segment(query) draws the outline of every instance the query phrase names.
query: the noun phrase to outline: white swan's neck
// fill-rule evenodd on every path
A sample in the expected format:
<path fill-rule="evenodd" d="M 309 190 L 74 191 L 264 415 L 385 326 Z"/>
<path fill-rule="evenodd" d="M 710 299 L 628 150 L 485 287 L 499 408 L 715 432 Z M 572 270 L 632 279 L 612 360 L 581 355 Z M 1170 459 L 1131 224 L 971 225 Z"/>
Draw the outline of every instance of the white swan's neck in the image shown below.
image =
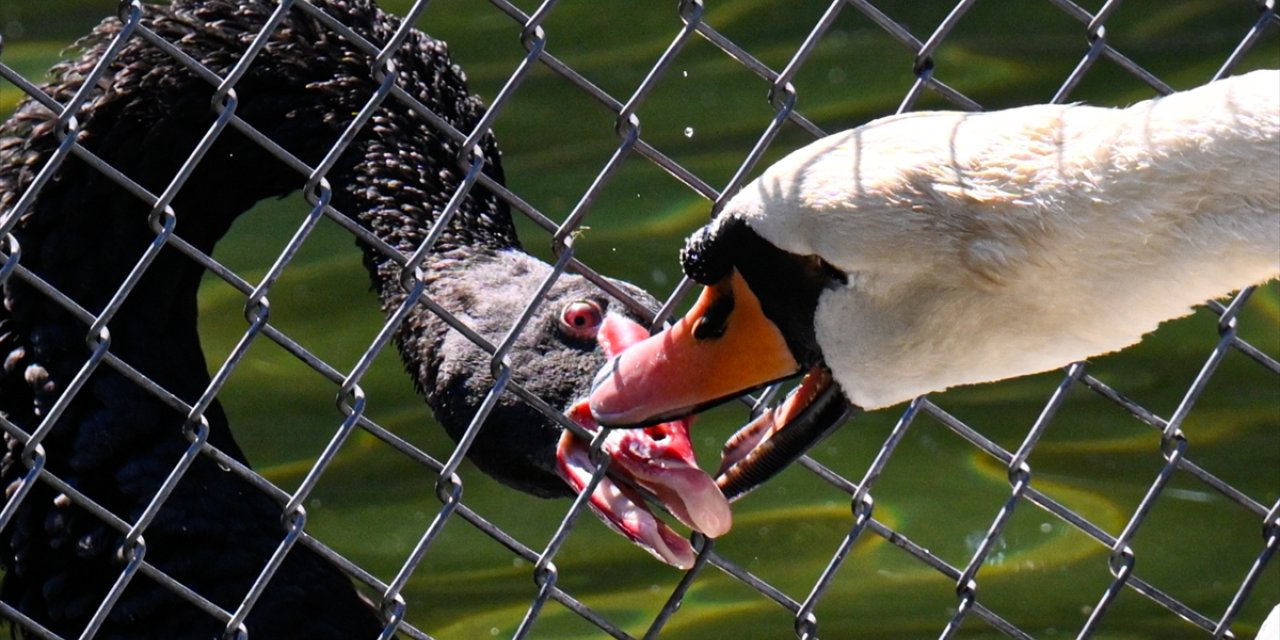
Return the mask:
<path fill-rule="evenodd" d="M 818 142 L 782 161 L 744 191 L 738 212 L 766 239 L 795 254 L 818 254 L 850 275 L 848 286 L 823 295 L 816 318 L 818 342 L 849 399 L 869 409 L 894 404 L 926 392 L 1042 371 L 1131 345 L 1166 319 L 1185 315 L 1195 303 L 1280 275 L 1280 71 L 1261 71 L 1122 109 L 1045 105 L 982 114 L 928 113 L 888 118 Z"/>

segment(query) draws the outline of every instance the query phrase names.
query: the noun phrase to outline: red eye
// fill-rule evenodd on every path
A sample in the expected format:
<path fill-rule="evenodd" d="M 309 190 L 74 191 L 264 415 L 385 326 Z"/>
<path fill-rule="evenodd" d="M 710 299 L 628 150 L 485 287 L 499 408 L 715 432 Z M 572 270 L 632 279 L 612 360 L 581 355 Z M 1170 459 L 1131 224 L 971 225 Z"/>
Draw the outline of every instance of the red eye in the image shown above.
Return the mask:
<path fill-rule="evenodd" d="M 570 337 L 585 340 L 595 338 L 603 319 L 603 312 L 600 306 L 594 302 L 586 300 L 572 302 L 567 305 L 562 312 L 561 321 L 561 330 Z"/>

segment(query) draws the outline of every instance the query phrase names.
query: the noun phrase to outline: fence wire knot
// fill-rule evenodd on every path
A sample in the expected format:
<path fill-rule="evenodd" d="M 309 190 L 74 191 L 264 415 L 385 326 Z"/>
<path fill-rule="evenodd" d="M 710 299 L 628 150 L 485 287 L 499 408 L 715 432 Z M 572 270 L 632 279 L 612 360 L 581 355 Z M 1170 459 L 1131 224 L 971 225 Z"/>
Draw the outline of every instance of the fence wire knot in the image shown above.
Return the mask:
<path fill-rule="evenodd" d="M 4 283 L 20 262 L 21 258 L 21 246 L 17 238 L 11 233 L 5 233 L 3 239 L 5 249 L 0 252 L 0 286 Z M 0 219 L 0 227 L 4 226 L 2 217 Z"/>
<path fill-rule="evenodd" d="M 460 476 L 455 473 L 451 473 L 446 476 L 441 476 L 437 478 L 434 486 L 437 497 L 443 504 L 450 506 L 460 503 L 463 490 L 463 482 Z"/>
<path fill-rule="evenodd" d="M 1118 581 L 1126 579 L 1132 571 L 1136 563 L 1136 555 L 1132 548 L 1127 543 L 1119 547 L 1109 554 L 1108 563 L 1109 570 Z"/>
<path fill-rule="evenodd" d="M 794 626 L 795 633 L 798 638 L 804 640 L 816 640 L 818 637 L 818 622 L 815 615 L 810 612 L 801 617 L 797 617 Z"/>

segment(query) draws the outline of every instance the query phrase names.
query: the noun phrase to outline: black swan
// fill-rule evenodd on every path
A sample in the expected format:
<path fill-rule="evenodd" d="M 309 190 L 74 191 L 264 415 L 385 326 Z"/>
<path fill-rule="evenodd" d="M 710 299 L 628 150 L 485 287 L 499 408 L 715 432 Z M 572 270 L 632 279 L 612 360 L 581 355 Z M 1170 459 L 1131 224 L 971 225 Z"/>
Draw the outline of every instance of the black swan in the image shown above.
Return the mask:
<path fill-rule="evenodd" d="M 27 99 L 0 129 L 0 231 L 13 230 L 3 243 L 4 305 L 0 313 L 0 421 L 9 448 L 0 469 L 9 499 L 0 544 L 5 575 L 0 600 L 57 634 L 79 636 L 102 607 L 98 638 L 205 638 L 219 636 L 227 623 L 146 576 L 134 576 L 116 603 L 102 600 L 122 572 L 123 528 L 138 521 L 201 427 L 175 407 L 199 403 L 211 383 L 196 329 L 196 290 L 205 269 L 172 246 L 164 246 L 121 301 L 112 299 L 158 235 L 149 203 L 72 153 L 38 189 L 31 189 L 61 143 L 64 122 L 38 101 Z M 459 143 L 395 98 L 380 104 L 324 176 L 333 187 L 331 205 L 369 233 L 360 243 L 374 288 L 389 317 L 406 301 L 402 264 L 421 246 L 464 177 Z M 214 84 L 136 34 L 124 42 L 75 115 L 77 144 L 154 195 L 163 193 L 216 119 Z M 317 165 L 375 92 L 374 56 L 343 38 L 312 13 L 293 6 L 234 85 L 235 115 L 308 165 Z M 285 534 L 281 504 L 204 455 L 197 455 L 143 532 L 146 561 L 220 608 L 234 611 Z M 479 186 L 470 190 L 419 268 L 429 298 L 496 345 L 552 269 L 522 251 L 505 201 Z M 592 430 L 584 400 L 593 373 L 612 355 L 648 334 L 619 302 L 581 276 L 557 278 L 507 357 L 523 387 Z M 302 188 L 307 177 L 271 155 L 237 128 L 229 126 L 209 147 L 171 201 L 175 237 L 208 255 L 238 215 L 259 200 Z M 376 636 L 387 624 L 335 566 L 303 545 L 295 545 L 244 620 L 251 637 L 359 638 Z M 511 393 L 504 394 L 467 453 L 480 469 L 512 487 L 543 497 L 573 495 L 593 470 L 584 443 Z M 413 382 L 451 436 L 460 438 L 492 385 L 489 355 L 421 304 L 415 304 L 393 335 Z M 695 468 L 679 422 L 649 430 L 614 432 L 606 444 L 620 475 L 658 494 L 679 518 L 711 535 L 728 527 L 728 506 L 708 476 Z M 147 6 L 142 24 L 222 78 L 230 73 L 278 5 L 269 1 L 179 0 L 167 7 Z M 398 86 L 460 132 L 472 132 L 485 112 L 441 43 L 412 30 L 392 57 Z M 605 479 L 592 500 L 609 522 L 669 563 L 687 566 L 693 551 L 646 511 L 633 489 Z M 56 66 L 45 93 L 61 105 L 70 102 L 123 27 L 108 19 L 80 44 L 82 56 Z M 400 23 L 365 0 L 325 0 L 320 10 L 379 47 L 392 38 Z M 245 461 L 216 399 L 203 412 L 209 444 L 236 460 Z M 479 138 L 486 176 L 501 185 L 499 153 L 490 135 Z M 171 402 L 120 373 L 124 365 L 155 382 L 178 399 Z M 86 345 L 91 323 L 74 305 L 94 316 L 109 311 L 104 330 Z M 104 348 L 122 364 L 96 364 L 76 380 L 95 350 Z M 81 494 L 121 519 L 109 522 L 85 509 Z M 614 286 L 650 306 L 656 303 L 636 287 L 617 281 Z M 32 466 L 44 465 L 41 480 L 23 482 Z M 50 296 L 43 282 L 67 297 Z"/>

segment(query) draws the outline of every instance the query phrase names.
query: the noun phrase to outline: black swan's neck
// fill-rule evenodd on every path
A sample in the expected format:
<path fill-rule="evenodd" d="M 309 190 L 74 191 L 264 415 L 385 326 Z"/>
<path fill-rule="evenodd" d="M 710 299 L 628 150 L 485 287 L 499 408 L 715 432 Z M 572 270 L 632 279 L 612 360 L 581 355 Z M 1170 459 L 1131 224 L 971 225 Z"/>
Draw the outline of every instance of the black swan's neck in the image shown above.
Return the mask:
<path fill-rule="evenodd" d="M 419 248 L 464 176 L 459 142 L 432 127 L 395 98 L 386 98 L 325 176 L 335 187 L 331 204 L 401 255 L 361 242 L 374 287 L 387 306 L 403 297 L 400 264 Z M 377 89 L 370 68 L 374 57 L 294 9 L 236 86 L 237 116 L 312 167 L 321 160 Z M 185 70 L 166 54 L 136 38 L 128 43 L 107 75 L 107 87 L 94 93 L 81 114 L 80 144 L 149 191 L 162 193 L 214 120 L 213 87 Z M 41 256 L 25 256 L 23 264 L 94 313 L 103 308 L 154 234 L 146 227 L 149 205 L 129 195 L 109 178 L 73 158 L 67 161 L 18 226 L 17 234 L 43 248 Z M 260 200 L 295 191 L 307 180 L 236 130 L 228 128 L 203 157 L 172 203 L 178 237 L 208 253 L 238 216 Z M 169 42 L 187 41 L 187 52 L 216 74 L 225 75 L 275 4 L 211 1 L 177 3 L 147 23 Z M 399 85 L 459 131 L 468 132 L 484 114 L 481 102 L 467 93 L 461 71 L 451 63 L 444 44 L 412 31 L 395 58 Z M 449 264 L 520 247 L 505 203 L 478 186 L 472 189 L 433 246 L 426 265 Z M 6 154 L 0 167 L 0 215 L 6 214 L 58 143 L 53 113 L 27 101 L 9 123 L 0 152 Z M 200 267 L 168 251 L 159 259 L 168 269 L 153 268 L 132 297 L 158 301 L 161 290 L 176 299 L 171 308 L 147 308 L 134 316 L 127 301 L 119 316 L 121 325 L 170 329 L 192 314 Z M 398 23 L 360 0 L 333 0 L 326 9 L 376 45 L 390 38 Z M 68 102 L 118 26 L 105 22 L 82 57 L 59 66 L 48 92 L 58 102 Z M 502 181 L 498 152 L 490 136 L 481 139 L 486 175 Z M 130 336 L 120 335 L 114 348 L 128 349 Z M 29 293 L 17 285 L 11 295 L 21 298 Z"/>
<path fill-rule="evenodd" d="M 374 93 L 373 56 L 295 7 L 236 85 L 236 115 L 302 161 L 315 166 Z M 213 87 L 154 46 L 135 36 L 127 42 L 79 114 L 79 144 L 152 193 L 162 193 L 214 120 Z M 98 368 L 44 440 L 49 470 L 129 522 L 140 514 L 187 444 L 179 431 L 184 417 L 106 366 Z M 20 264 L 92 313 L 101 312 L 155 236 L 146 221 L 151 207 L 87 164 L 71 156 L 14 225 L 23 249 Z M 336 187 L 331 204 L 390 247 L 407 254 L 418 248 L 463 176 L 457 141 L 440 133 L 393 98 L 387 98 L 325 176 Z M 148 560 L 220 606 L 234 607 L 282 535 L 278 505 L 202 456 L 192 466 L 147 531 Z M 0 597 L 60 633 L 78 634 L 117 575 L 117 532 L 40 483 L 24 500 L 0 538 L 7 576 Z M 109 322 L 112 354 L 191 404 L 210 383 L 196 328 L 196 293 L 203 269 L 178 251 L 164 248 Z M 84 323 L 19 277 L 4 282 L 4 308 L 0 310 L 0 415 L 28 433 L 36 428 L 87 358 Z M 173 200 L 177 236 L 208 254 L 238 215 L 262 199 L 300 188 L 307 179 L 232 127 L 215 141 Z M 249 618 L 255 637 L 354 637 L 382 624 L 355 595 L 347 579 L 305 548 L 295 548 Z M 149 8 L 145 25 L 220 76 L 228 74 L 277 3 L 233 0 L 178 0 L 169 8 Z M 394 56 L 399 85 L 459 131 L 471 131 L 483 113 L 442 44 L 413 31 Z M 29 100 L 0 130 L 0 221 L 13 222 L 14 207 L 58 144 L 55 116 Z M 153 583 L 141 581 L 115 606 L 99 637 L 161 636 L 206 638 L 217 625 Z M 474 188 L 434 247 L 429 263 L 459 261 L 519 247 L 505 204 L 481 188 Z M 61 104 L 71 99 L 120 26 L 107 21 L 84 44 L 85 54 L 58 67 L 46 91 Z M 365 0 L 328 0 L 322 8 L 378 47 L 399 27 Z M 401 260 L 365 243 L 365 260 L 384 307 L 402 301 Z M 207 411 L 211 444 L 243 461 L 216 400 Z M 20 439 L 12 438 L 0 474 L 10 487 L 26 472 Z M 234 544 L 243 565 L 219 557 L 195 558 L 190 546 Z M 487 135 L 480 144 L 489 177 L 502 181 L 497 149 Z M 423 368 L 424 351 L 407 337 L 397 336 L 409 370 Z M 444 331 L 429 316 L 409 325 Z"/>

